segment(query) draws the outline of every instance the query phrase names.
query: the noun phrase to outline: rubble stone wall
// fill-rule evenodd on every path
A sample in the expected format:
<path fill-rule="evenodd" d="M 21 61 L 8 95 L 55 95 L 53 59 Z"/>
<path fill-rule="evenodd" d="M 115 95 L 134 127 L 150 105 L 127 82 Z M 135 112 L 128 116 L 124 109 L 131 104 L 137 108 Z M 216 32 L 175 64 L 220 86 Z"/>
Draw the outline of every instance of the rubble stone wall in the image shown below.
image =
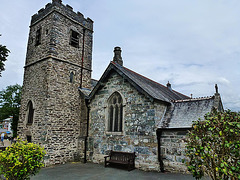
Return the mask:
<path fill-rule="evenodd" d="M 173 172 L 187 172 L 187 168 L 183 160 L 186 160 L 185 151 L 185 144 L 186 146 L 185 140 L 187 132 L 187 131 L 188 130 L 184 131 L 179 130 L 171 131 L 167 130 L 169 131 L 164 131 L 162 132 L 161 141 L 161 153 L 163 160 L 165 170 Z"/>
<path fill-rule="evenodd" d="M 158 153 L 157 146 L 156 126 L 162 118 L 165 109 L 165 105 L 152 101 L 141 94 L 128 82 L 116 73 L 112 73 L 107 82 L 103 86 L 103 88 L 96 93 L 90 104 L 90 120 L 88 150 L 88 159 L 95 163 L 102 163 L 104 160 L 104 156 L 108 154 L 110 150 L 129 152 L 136 152 L 137 157 L 135 161 L 136 167 L 143 170 L 159 170 L 159 165 L 157 151 Z M 107 99 L 115 92 L 120 93 L 123 99 L 123 132 L 106 132 L 106 123 L 108 114 L 107 105 Z"/>
<path fill-rule="evenodd" d="M 29 67 L 25 69 L 26 78 L 24 79 L 23 94 L 21 105 L 19 128 L 19 133 L 23 139 L 26 139 L 26 135 L 32 136 L 32 141 L 44 145 L 47 152 L 45 160 L 46 165 L 63 163 L 69 161 L 73 161 L 75 157 L 79 157 L 79 147 L 78 140 L 83 130 L 81 127 L 81 122 L 87 120 L 82 118 L 86 114 L 85 110 L 81 112 L 81 103 L 84 102 L 78 91 L 79 83 L 70 83 L 68 73 L 69 69 L 74 69 L 74 66 L 69 66 L 63 63 L 57 63 L 53 60 L 49 59 L 47 62 L 45 61 Z M 34 115 L 33 124 L 27 124 L 27 105 L 30 100 L 34 103 Z M 76 81 L 78 80 L 76 76 Z"/>
<path fill-rule="evenodd" d="M 32 142 L 40 144 L 44 146 L 47 152 L 45 159 L 45 165 L 59 164 L 78 159 L 82 156 L 81 152 L 83 148 L 80 139 L 86 134 L 85 129 L 87 112 L 82 110 L 86 104 L 84 99 L 79 93 L 79 87 L 82 79 L 82 88 L 91 88 L 92 39 L 92 26 L 88 26 L 94 22 L 84 18 L 80 13 L 76 13 L 68 6 L 63 5 L 60 0 L 53 0 L 52 4 L 48 4 L 45 9 L 41 9 L 38 13 L 32 17 L 29 36 L 24 75 L 19 125 L 18 127 L 19 135 L 24 139 L 31 135 Z M 71 30 L 77 31 L 80 35 L 79 40 L 79 48 L 70 45 L 70 36 Z M 34 103 L 34 115 L 32 124 L 27 123 L 28 110 L 27 105 L 30 100 Z M 39 27 L 41 30 L 40 44 L 36 46 L 36 34 Z M 85 29 L 84 49 L 83 70 L 82 68 L 83 29 Z M 70 80 L 70 74 L 73 74 L 72 83 Z M 81 21 L 76 19 L 79 15 Z"/>

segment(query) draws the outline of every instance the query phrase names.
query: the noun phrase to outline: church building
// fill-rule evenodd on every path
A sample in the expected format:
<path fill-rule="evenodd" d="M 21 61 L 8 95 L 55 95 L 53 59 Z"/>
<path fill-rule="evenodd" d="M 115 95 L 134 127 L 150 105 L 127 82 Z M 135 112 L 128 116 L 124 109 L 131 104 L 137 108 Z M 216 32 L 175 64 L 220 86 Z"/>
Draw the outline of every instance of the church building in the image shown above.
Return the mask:
<path fill-rule="evenodd" d="M 204 115 L 215 108 L 219 111 L 223 110 L 221 99 L 216 85 L 216 92 L 213 96 L 201 98 L 192 98 L 173 90 L 169 82 L 165 86 L 143 76 L 125 67 L 121 54 L 121 47 L 115 47 L 113 60 L 109 64 L 99 81 L 91 79 L 92 65 L 93 22 L 90 18 L 86 18 L 79 12 L 74 12 L 71 6 L 63 4 L 61 0 L 54 0 L 32 16 L 29 35 L 27 53 L 26 57 L 18 133 L 20 138 L 43 145 L 47 152 L 45 159 L 45 165 L 61 164 L 70 161 L 78 161 L 98 163 L 103 163 L 110 150 L 136 153 L 135 165 L 137 169 L 161 171 L 165 169 L 173 171 L 185 171 L 186 167 L 182 162 L 184 155 L 186 133 L 191 129 L 192 123 L 200 118 L 204 120 Z"/>

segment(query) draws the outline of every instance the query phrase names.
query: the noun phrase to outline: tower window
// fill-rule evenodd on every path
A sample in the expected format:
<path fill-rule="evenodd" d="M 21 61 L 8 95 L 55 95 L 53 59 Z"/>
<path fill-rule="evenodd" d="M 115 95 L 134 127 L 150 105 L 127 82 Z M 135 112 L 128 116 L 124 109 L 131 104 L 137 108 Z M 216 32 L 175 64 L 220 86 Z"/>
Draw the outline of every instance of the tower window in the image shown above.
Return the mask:
<path fill-rule="evenodd" d="M 123 110 L 123 101 L 121 95 L 117 92 L 116 92 L 112 94 L 113 95 L 109 98 L 108 105 L 108 131 L 111 132 L 122 132 L 122 128 Z"/>
<path fill-rule="evenodd" d="M 32 136 L 27 135 L 26 138 L 27 136 L 27 142 L 30 143 L 32 142 Z"/>
<path fill-rule="evenodd" d="M 72 45 L 74 47 L 78 48 L 79 46 L 79 42 L 80 34 L 78 32 L 71 30 L 70 45 Z"/>
<path fill-rule="evenodd" d="M 70 74 L 70 83 L 73 83 L 74 79 L 74 73 L 72 71 Z"/>
<path fill-rule="evenodd" d="M 41 28 L 39 28 L 36 32 L 36 37 L 35 46 L 37 46 L 41 44 Z"/>
<path fill-rule="evenodd" d="M 32 124 L 33 123 L 33 119 L 34 113 L 33 105 L 32 101 L 29 101 L 28 106 L 28 113 L 27 122 L 28 124 Z"/>

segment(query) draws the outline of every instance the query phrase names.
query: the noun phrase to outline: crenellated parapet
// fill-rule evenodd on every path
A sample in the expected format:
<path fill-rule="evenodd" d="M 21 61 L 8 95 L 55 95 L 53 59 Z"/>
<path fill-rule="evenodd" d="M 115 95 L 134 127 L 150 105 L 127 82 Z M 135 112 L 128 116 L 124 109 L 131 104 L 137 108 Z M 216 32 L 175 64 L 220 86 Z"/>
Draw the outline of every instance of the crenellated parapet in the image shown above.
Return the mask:
<path fill-rule="evenodd" d="M 46 4 L 45 8 L 40 9 L 37 13 L 33 15 L 31 21 L 31 25 L 29 26 L 32 26 L 37 23 L 51 13 L 55 11 L 65 16 L 75 22 L 79 23 L 84 27 L 92 31 L 93 31 L 93 21 L 89 18 L 84 18 L 84 16 L 82 13 L 78 12 L 74 12 L 72 7 L 71 6 L 67 4 L 67 5 L 62 4 L 62 1 L 60 0 L 52 0 L 52 3 L 50 3 Z"/>

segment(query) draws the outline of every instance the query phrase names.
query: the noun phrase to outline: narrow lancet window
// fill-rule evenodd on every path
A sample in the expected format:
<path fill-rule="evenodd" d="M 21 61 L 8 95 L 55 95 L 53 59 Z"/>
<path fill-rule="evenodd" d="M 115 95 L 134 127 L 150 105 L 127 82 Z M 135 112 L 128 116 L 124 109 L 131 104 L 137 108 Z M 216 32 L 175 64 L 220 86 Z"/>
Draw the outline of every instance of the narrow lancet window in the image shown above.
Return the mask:
<path fill-rule="evenodd" d="M 26 138 L 27 136 L 27 142 L 30 143 L 32 142 L 32 136 L 27 135 Z"/>
<path fill-rule="evenodd" d="M 27 122 L 28 124 L 32 124 L 33 123 L 33 119 L 34 113 L 33 105 L 32 101 L 29 101 L 28 106 L 28 113 Z"/>
<path fill-rule="evenodd" d="M 70 74 L 70 83 L 73 83 L 74 79 L 74 73 L 72 71 Z"/>

